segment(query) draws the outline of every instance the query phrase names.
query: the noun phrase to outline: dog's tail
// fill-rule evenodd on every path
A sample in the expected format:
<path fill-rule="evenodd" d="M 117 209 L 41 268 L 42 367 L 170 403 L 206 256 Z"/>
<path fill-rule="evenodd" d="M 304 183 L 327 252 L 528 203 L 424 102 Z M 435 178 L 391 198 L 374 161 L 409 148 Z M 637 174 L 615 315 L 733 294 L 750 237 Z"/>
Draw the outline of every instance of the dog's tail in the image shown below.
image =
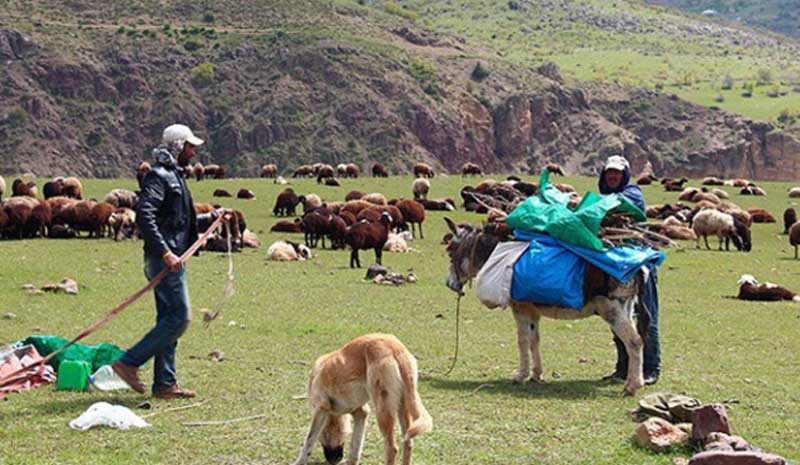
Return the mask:
<path fill-rule="evenodd" d="M 403 384 L 403 403 L 408 413 L 412 420 L 404 436 L 403 441 L 407 441 L 422 433 L 431 431 L 433 427 L 433 420 L 425 408 L 417 391 L 417 371 L 416 362 L 411 354 L 405 354 L 406 356 L 397 359 Z"/>

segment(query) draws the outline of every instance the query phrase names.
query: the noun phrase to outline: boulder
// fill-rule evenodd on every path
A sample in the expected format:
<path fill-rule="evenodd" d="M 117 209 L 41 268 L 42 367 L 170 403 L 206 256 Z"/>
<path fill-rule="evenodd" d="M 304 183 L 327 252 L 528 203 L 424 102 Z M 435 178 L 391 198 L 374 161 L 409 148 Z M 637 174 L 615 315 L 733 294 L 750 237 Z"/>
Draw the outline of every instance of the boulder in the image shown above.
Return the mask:
<path fill-rule="evenodd" d="M 730 434 L 730 430 L 727 413 L 724 405 L 718 404 L 709 404 L 696 409 L 692 411 L 692 441 L 703 442 L 710 433 L 718 432 Z"/>
<path fill-rule="evenodd" d="M 786 460 L 779 456 L 760 452 L 714 451 L 706 451 L 695 455 L 689 460 L 689 465 L 787 465 Z"/>
<path fill-rule="evenodd" d="M 723 433 L 715 432 L 709 434 L 705 439 L 705 451 L 714 450 L 750 451 L 756 450 L 741 436 L 733 436 Z"/>
<path fill-rule="evenodd" d="M 663 419 L 656 417 L 652 417 L 639 424 L 636 429 L 636 435 L 637 443 L 642 447 L 658 452 L 664 452 L 676 445 L 684 445 L 688 443 L 689 437 L 687 433 L 676 426 Z"/>

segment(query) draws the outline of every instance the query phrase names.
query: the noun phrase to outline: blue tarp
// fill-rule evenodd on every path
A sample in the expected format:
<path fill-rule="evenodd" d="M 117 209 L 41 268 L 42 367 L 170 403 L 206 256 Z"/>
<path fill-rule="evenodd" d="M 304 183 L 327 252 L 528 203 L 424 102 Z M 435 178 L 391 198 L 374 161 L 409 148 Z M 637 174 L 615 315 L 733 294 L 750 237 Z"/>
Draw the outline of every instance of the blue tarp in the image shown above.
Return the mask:
<path fill-rule="evenodd" d="M 590 263 L 621 282 L 626 283 L 632 279 L 642 266 L 656 267 L 664 263 L 665 253 L 648 248 L 630 247 L 616 247 L 603 251 L 597 251 L 573 245 L 543 234 L 514 230 L 515 239 L 531 242 L 529 248 L 517 261 L 514 267 L 511 296 L 515 300 L 563 306 L 579 310 L 583 307 L 583 285 L 586 263 Z"/>

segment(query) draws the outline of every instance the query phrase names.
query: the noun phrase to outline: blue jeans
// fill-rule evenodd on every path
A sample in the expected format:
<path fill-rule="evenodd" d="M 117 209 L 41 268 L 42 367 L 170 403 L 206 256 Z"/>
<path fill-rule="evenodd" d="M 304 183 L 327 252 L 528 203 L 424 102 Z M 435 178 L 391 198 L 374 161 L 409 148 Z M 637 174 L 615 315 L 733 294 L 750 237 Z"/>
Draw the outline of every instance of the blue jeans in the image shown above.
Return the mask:
<path fill-rule="evenodd" d="M 651 315 L 651 319 L 644 345 L 643 356 L 643 372 L 646 377 L 652 375 L 659 376 L 661 368 L 659 330 L 659 313 L 657 284 L 658 280 L 656 268 L 652 267 L 650 270 L 650 277 L 646 285 L 645 300 L 645 304 Z M 627 373 L 628 365 L 628 355 L 625 346 L 619 338 L 614 335 L 614 340 L 617 351 L 617 362 L 615 372 L 624 374 Z"/>
<path fill-rule="evenodd" d="M 154 393 L 161 391 L 177 383 L 175 357 L 178 338 L 184 333 L 188 325 L 190 308 L 185 267 L 184 268 L 174 273 L 168 273 L 165 277 L 154 289 L 156 308 L 156 326 L 152 329 L 135 345 L 126 352 L 120 359 L 122 363 L 132 366 L 140 366 L 154 356 L 154 380 L 152 388 Z M 145 275 L 149 281 L 166 267 L 162 258 L 158 257 L 145 256 Z"/>

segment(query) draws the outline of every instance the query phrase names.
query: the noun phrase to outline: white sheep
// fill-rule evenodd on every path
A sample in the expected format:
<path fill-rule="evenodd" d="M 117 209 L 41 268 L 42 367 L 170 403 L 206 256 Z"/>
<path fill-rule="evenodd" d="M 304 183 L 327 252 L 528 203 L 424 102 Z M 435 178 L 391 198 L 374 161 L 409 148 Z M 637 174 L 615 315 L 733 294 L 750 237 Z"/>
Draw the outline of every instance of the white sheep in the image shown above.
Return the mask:
<path fill-rule="evenodd" d="M 790 189 L 789 188 L 788 195 L 791 198 L 800 198 L 800 187 L 794 187 Z M 0 194 L 2 194 L 2 186 L 3 188 L 2 178 L 0 178 Z"/>
<path fill-rule="evenodd" d="M 418 178 L 413 181 L 412 186 L 412 192 L 415 199 L 426 199 L 431 186 L 429 180 L 422 178 Z"/>
<path fill-rule="evenodd" d="M 715 188 L 711 190 L 711 194 L 717 195 L 716 196 L 720 199 L 728 199 L 730 198 L 728 192 L 718 188 Z"/>
<path fill-rule="evenodd" d="M 299 197 L 300 202 L 304 205 L 304 212 L 308 212 L 313 210 L 322 206 L 322 199 L 316 194 L 307 194 Z"/>
<path fill-rule="evenodd" d="M 137 227 L 135 222 L 136 218 L 135 212 L 129 208 L 119 208 L 113 212 L 109 218 L 108 223 L 114 232 L 114 238 L 116 242 L 126 238 L 134 239 L 136 236 L 136 231 Z"/>
<path fill-rule="evenodd" d="M 409 231 L 404 231 L 400 233 L 389 233 L 388 238 L 383 248 L 384 251 L 396 253 L 405 253 L 411 250 L 407 243 L 412 239 Z"/>
<path fill-rule="evenodd" d="M 719 238 L 719 250 L 722 250 L 722 243 L 724 239 L 733 239 L 737 249 L 741 249 L 741 243 L 734 226 L 733 216 L 714 209 L 703 209 L 694 216 L 692 228 L 697 237 L 697 248 L 700 248 L 700 237 L 702 236 L 705 242 L 706 248 L 710 249 L 706 236 L 713 234 Z M 729 246 L 726 240 L 726 249 Z"/>
<path fill-rule="evenodd" d="M 277 176 L 273 182 L 275 183 L 273 184 L 284 185 L 288 184 L 288 181 L 282 176 Z"/>
<path fill-rule="evenodd" d="M 311 258 L 311 252 L 309 248 L 304 245 L 283 241 L 276 241 L 267 249 L 267 259 L 274 261 L 303 261 Z"/>

